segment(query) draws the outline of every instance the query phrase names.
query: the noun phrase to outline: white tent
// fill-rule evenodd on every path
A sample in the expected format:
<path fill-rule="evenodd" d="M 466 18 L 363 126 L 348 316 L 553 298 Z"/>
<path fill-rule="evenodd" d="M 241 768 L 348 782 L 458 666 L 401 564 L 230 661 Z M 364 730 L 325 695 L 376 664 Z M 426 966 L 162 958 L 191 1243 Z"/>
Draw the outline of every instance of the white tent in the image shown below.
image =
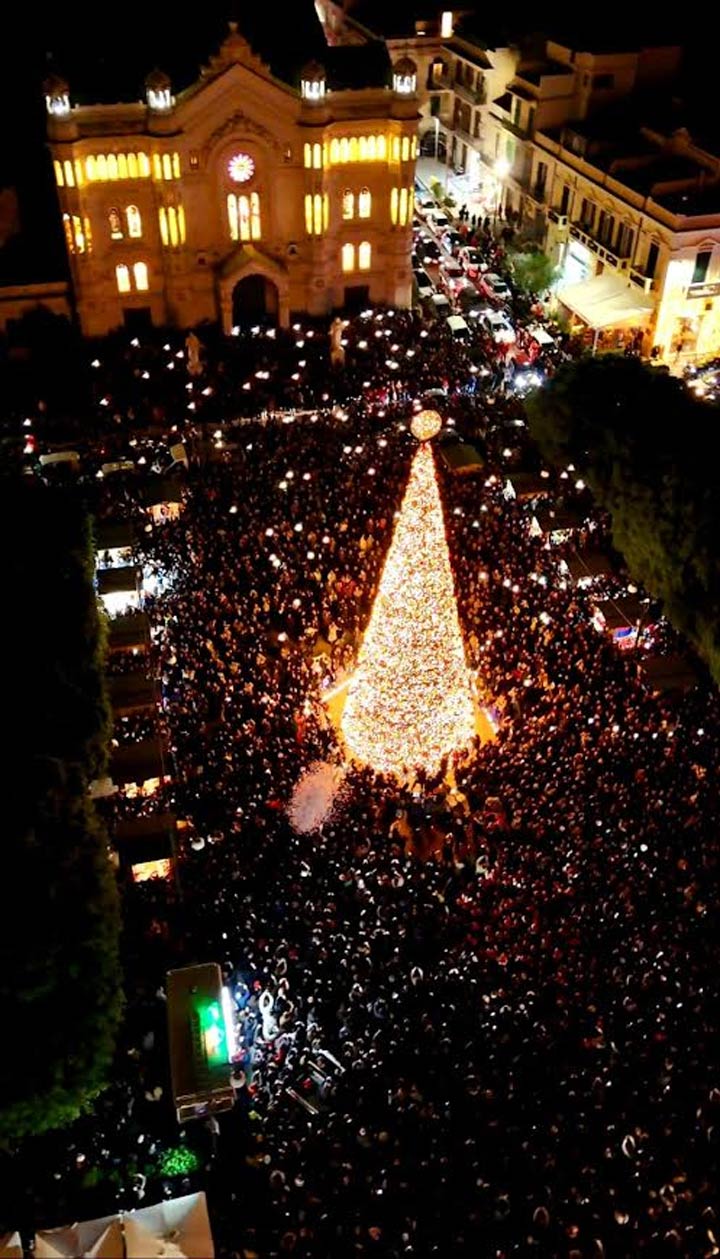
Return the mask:
<path fill-rule="evenodd" d="M 177 1259 L 214 1259 L 214 1246 L 211 1233 L 205 1194 L 195 1193 L 122 1215 L 127 1259 Z"/>
<path fill-rule="evenodd" d="M 114 1215 L 50 1230 L 41 1231 L 36 1234 L 34 1253 L 37 1259 L 124 1259 L 124 1248 L 120 1216 Z"/>
<path fill-rule="evenodd" d="M 22 1259 L 23 1255 L 23 1249 L 20 1235 L 17 1231 L 12 1233 L 0 1234 L 0 1259 Z"/>
<path fill-rule="evenodd" d="M 558 290 L 557 299 L 591 328 L 598 330 L 629 323 L 635 324 L 650 315 L 654 307 L 654 299 L 621 275 L 606 272 L 584 281 Z"/>

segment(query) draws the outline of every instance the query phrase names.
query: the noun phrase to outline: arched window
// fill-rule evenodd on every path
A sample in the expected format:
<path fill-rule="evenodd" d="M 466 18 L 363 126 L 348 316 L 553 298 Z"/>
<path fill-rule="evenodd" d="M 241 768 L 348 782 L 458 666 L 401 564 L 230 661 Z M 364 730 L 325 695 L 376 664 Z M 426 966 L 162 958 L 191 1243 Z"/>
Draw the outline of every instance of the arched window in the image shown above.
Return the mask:
<path fill-rule="evenodd" d="M 177 247 L 179 240 L 179 235 L 177 219 L 177 213 L 175 207 L 172 206 L 168 208 L 168 227 L 170 243 L 172 247 Z"/>
<path fill-rule="evenodd" d="M 128 178 L 134 179 L 138 177 L 138 164 L 137 157 L 134 153 L 130 153 L 127 158 L 128 172 Z"/>
<path fill-rule="evenodd" d="M 400 189 L 399 200 L 399 219 L 400 225 L 406 225 L 408 218 L 408 189 L 404 187 Z"/>
<path fill-rule="evenodd" d="M 238 210 L 237 203 L 238 199 L 235 193 L 229 193 L 227 199 L 228 220 L 231 238 L 235 241 L 239 240 L 238 221 Z"/>
<path fill-rule="evenodd" d="M 410 152 L 410 141 L 408 136 L 402 136 L 401 157 L 402 161 L 406 161 L 409 160 Z"/>
<path fill-rule="evenodd" d="M 92 238 L 91 225 L 89 217 L 85 216 L 83 220 L 86 245 L 88 253 L 92 251 Z"/>
<path fill-rule="evenodd" d="M 165 180 L 171 180 L 173 176 L 172 167 L 171 155 L 166 153 L 162 155 L 162 172 Z"/>
<path fill-rule="evenodd" d="M 313 167 L 316 169 L 322 169 L 322 147 L 320 143 L 315 143 L 313 146 Z"/>
<path fill-rule="evenodd" d="M 109 180 L 117 180 L 118 176 L 118 166 L 117 157 L 114 153 L 107 156 L 107 175 Z"/>
<path fill-rule="evenodd" d="M 400 138 L 396 136 L 392 138 L 392 160 L 399 163 L 400 157 Z"/>
<path fill-rule="evenodd" d="M 347 243 L 342 246 L 341 258 L 342 272 L 347 273 L 352 272 L 355 268 L 355 246 L 351 243 Z"/>
<path fill-rule="evenodd" d="M 175 179 L 180 179 L 180 156 L 178 152 L 173 152 L 172 159 L 172 174 Z"/>
<path fill-rule="evenodd" d="M 149 287 L 148 268 L 146 262 L 138 261 L 133 266 L 133 270 L 135 286 L 138 291 L 147 291 Z"/>
<path fill-rule="evenodd" d="M 77 186 L 82 187 L 85 181 L 83 167 L 80 159 L 74 159 L 74 172 Z"/>
<path fill-rule="evenodd" d="M 133 205 L 128 205 L 125 212 L 127 224 L 128 236 L 132 238 L 142 238 L 142 221 L 140 212 L 137 206 Z"/>
<path fill-rule="evenodd" d="M 260 203 L 258 193 L 254 192 L 250 196 L 251 237 L 254 240 L 260 239 L 261 235 Z"/>
<path fill-rule="evenodd" d="M 323 196 L 323 228 L 327 231 L 329 224 L 329 194 L 326 192 Z"/>
<path fill-rule="evenodd" d="M 107 166 L 107 160 L 105 155 L 97 155 L 96 162 L 97 180 L 102 182 L 106 181 L 108 177 Z"/>
<path fill-rule="evenodd" d="M 75 187 L 75 180 L 72 162 L 67 158 L 64 162 L 64 168 L 65 182 L 68 187 Z"/>
<path fill-rule="evenodd" d="M 391 221 L 393 225 L 396 225 L 398 221 L 398 196 L 399 196 L 397 187 L 393 187 L 391 191 L 390 206 Z"/>
<path fill-rule="evenodd" d="M 354 216 L 355 197 L 351 189 L 344 189 L 342 196 L 342 220 L 352 220 Z"/>
<path fill-rule="evenodd" d="M 108 212 L 108 221 L 111 239 L 116 240 L 120 240 L 124 238 L 123 224 L 119 209 L 113 206 Z"/>
<path fill-rule="evenodd" d="M 148 156 L 145 152 L 139 152 L 137 155 L 139 174 L 142 177 L 150 177 L 150 164 Z"/>
<path fill-rule="evenodd" d="M 363 136 L 359 138 L 359 144 L 358 148 L 359 152 L 359 161 L 366 161 L 368 157 L 368 146 L 367 137 Z"/>
<path fill-rule="evenodd" d="M 314 196 L 313 218 L 314 222 L 314 231 L 317 236 L 322 235 L 322 195 L 317 192 Z"/>
<path fill-rule="evenodd" d="M 413 135 L 411 142 L 411 156 L 414 160 L 417 156 L 418 147 L 417 136 Z"/>
<path fill-rule="evenodd" d="M 370 191 L 368 187 L 362 187 L 358 197 L 358 214 L 360 219 L 368 219 L 371 215 L 372 200 Z"/>
<path fill-rule="evenodd" d="M 59 160 L 55 160 L 53 164 L 56 182 L 59 187 L 64 187 L 64 177 L 62 164 Z"/>
<path fill-rule="evenodd" d="M 162 180 L 162 161 L 159 154 L 155 153 L 153 156 L 153 178 L 158 181 Z"/>
<path fill-rule="evenodd" d="M 313 201 L 312 194 L 306 194 L 304 202 L 305 214 L 305 220 L 306 230 L 309 235 L 312 235 L 313 231 Z"/>
<path fill-rule="evenodd" d="M 349 162 L 358 162 L 358 141 L 356 137 L 351 137 L 349 141 Z"/>
<path fill-rule="evenodd" d="M 305 168 L 311 168 L 312 164 L 312 145 L 309 143 L 304 143 L 304 164 Z"/>
<path fill-rule="evenodd" d="M 371 243 L 363 240 L 358 247 L 358 268 L 362 271 L 371 269 Z"/>
<path fill-rule="evenodd" d="M 75 244 L 77 252 L 81 254 L 85 252 L 86 244 L 82 220 L 79 216 L 73 214 L 73 229 Z"/>
<path fill-rule="evenodd" d="M 387 142 L 385 134 L 380 134 L 377 138 L 377 143 L 376 154 L 378 160 L 385 160 L 387 156 Z"/>
<path fill-rule="evenodd" d="M 179 205 L 177 212 L 178 216 L 178 224 L 180 240 L 180 244 L 184 244 L 186 240 L 186 223 L 184 207 Z"/>
<path fill-rule="evenodd" d="M 340 147 L 338 139 L 336 138 L 331 140 L 330 145 L 330 162 L 334 165 L 338 164 L 340 160 Z"/>
<path fill-rule="evenodd" d="M 376 159 L 376 137 L 372 135 L 368 137 L 367 152 L 368 160 L 372 161 Z"/>
<path fill-rule="evenodd" d="M 63 225 L 67 249 L 70 254 L 74 254 L 75 251 L 71 220 L 69 213 L 63 213 Z"/>
<path fill-rule="evenodd" d="M 415 203 L 415 194 L 414 187 L 409 188 L 409 202 L 408 215 L 409 221 L 412 221 L 414 213 Z"/>
<path fill-rule="evenodd" d="M 118 157 L 118 172 L 119 178 L 123 180 L 128 178 L 129 171 L 128 170 L 128 162 L 126 154 L 120 154 Z"/>
<path fill-rule="evenodd" d="M 118 264 L 115 269 L 116 275 L 116 280 L 117 288 L 119 293 L 127 293 L 131 291 L 130 273 L 127 265 L 123 264 Z"/>
<path fill-rule="evenodd" d="M 339 159 L 341 164 L 347 163 L 349 152 L 349 143 L 347 137 L 343 137 L 340 141 Z"/>
<path fill-rule="evenodd" d="M 167 211 L 162 205 L 159 209 L 159 223 L 161 238 L 163 245 L 167 247 L 169 243 L 167 216 Z"/>
<path fill-rule="evenodd" d="M 87 156 L 85 164 L 85 168 L 86 178 L 88 182 L 92 182 L 96 180 L 97 176 L 96 167 L 96 161 L 94 156 Z"/>
<path fill-rule="evenodd" d="M 249 195 L 228 194 L 227 202 L 229 223 L 231 238 L 239 241 L 257 240 L 261 238 L 261 222 L 259 193 L 254 192 Z"/>

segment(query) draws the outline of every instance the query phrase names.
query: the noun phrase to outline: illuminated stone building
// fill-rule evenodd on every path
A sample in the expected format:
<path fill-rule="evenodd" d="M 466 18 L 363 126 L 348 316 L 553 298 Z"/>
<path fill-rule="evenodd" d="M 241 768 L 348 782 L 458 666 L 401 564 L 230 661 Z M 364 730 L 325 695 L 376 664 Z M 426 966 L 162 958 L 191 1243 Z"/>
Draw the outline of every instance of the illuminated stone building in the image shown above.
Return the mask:
<path fill-rule="evenodd" d="M 269 314 L 285 325 L 295 311 L 317 315 L 369 301 L 407 307 L 413 290 L 410 258 L 418 111 L 415 67 L 408 59 L 392 67 L 382 40 L 357 48 L 335 48 L 315 43 L 312 56 L 298 43 L 295 64 L 278 71 L 267 51 L 231 23 L 229 35 L 196 80 L 180 91 L 164 72 L 153 71 L 145 81 L 145 100 L 128 103 L 73 104 L 71 88 L 57 76 L 46 83 L 48 132 L 78 317 L 86 335 L 101 335 L 122 324 L 190 325 L 219 319 L 227 333 L 240 321 Z"/>

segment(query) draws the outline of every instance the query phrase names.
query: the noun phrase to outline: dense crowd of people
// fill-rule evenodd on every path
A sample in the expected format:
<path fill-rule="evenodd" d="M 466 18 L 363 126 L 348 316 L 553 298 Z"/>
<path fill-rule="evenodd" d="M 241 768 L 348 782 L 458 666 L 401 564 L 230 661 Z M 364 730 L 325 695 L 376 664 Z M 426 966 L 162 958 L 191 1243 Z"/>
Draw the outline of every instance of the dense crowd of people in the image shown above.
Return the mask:
<path fill-rule="evenodd" d="M 187 377 L 182 339 L 107 342 L 94 361 L 97 431 L 85 488 L 98 514 L 133 516 L 139 522 L 139 559 L 162 577 L 161 592 L 147 599 L 172 779 L 155 798 L 104 802 L 107 820 L 170 807 L 187 825 L 178 841 L 179 895 L 171 882 L 128 885 L 123 896 L 128 1011 L 114 1084 L 62 1142 L 45 1138 L 33 1173 L 37 1199 L 63 1208 L 87 1215 L 198 1185 L 207 1188 L 217 1252 L 240 1259 L 543 1255 L 576 1258 L 717 1254 L 717 947 L 712 931 L 717 874 L 715 786 L 720 765 L 717 694 L 704 683 L 671 704 L 647 691 L 634 652 L 623 653 L 592 625 L 590 594 L 575 587 L 560 564 L 571 548 L 531 529 L 534 504 L 508 491 L 514 468 L 540 470 L 506 363 L 480 332 L 470 348 L 409 312 L 367 311 L 346 323 L 344 367 L 330 367 L 327 328 L 302 322 L 286 333 L 257 326 L 224 345 L 203 334 L 202 375 Z M 286 809 L 299 780 L 318 761 L 342 762 L 342 748 L 322 696 L 351 667 L 368 617 L 415 445 L 408 428 L 414 404 L 437 405 L 445 430 L 473 441 L 486 462 L 483 471 L 459 476 L 435 452 L 467 657 L 498 723 L 495 740 L 454 753 L 444 774 L 401 782 L 347 766 L 334 810 L 319 833 L 296 834 Z M 235 996 L 241 1049 L 234 1067 L 235 1109 L 207 1126 L 189 1126 L 182 1138 L 200 1155 L 201 1169 L 177 1184 L 158 1175 L 156 1155 L 179 1141 L 169 1090 L 163 983 L 169 966 L 216 959 Z M 146 532 L 136 473 L 96 477 L 102 461 L 127 455 L 161 469 L 168 436 L 184 441 L 191 454 L 181 518 Z M 587 491 L 552 476 L 547 487 L 593 514 Z M 131 716 L 115 733 L 119 742 L 147 734 L 147 720 Z M 555 350 L 535 367 L 552 372 Z"/>

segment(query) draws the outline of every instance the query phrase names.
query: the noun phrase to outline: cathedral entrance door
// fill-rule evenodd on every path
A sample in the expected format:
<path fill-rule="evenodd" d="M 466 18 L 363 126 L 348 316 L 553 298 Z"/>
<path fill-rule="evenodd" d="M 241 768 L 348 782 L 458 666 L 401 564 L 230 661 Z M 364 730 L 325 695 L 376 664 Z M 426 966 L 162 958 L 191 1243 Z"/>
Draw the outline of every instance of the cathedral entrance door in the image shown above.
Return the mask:
<path fill-rule="evenodd" d="M 279 308 L 279 295 L 278 286 L 266 276 L 255 273 L 242 278 L 234 287 L 232 294 L 232 321 L 234 326 L 242 326 L 266 319 L 277 320 Z"/>

